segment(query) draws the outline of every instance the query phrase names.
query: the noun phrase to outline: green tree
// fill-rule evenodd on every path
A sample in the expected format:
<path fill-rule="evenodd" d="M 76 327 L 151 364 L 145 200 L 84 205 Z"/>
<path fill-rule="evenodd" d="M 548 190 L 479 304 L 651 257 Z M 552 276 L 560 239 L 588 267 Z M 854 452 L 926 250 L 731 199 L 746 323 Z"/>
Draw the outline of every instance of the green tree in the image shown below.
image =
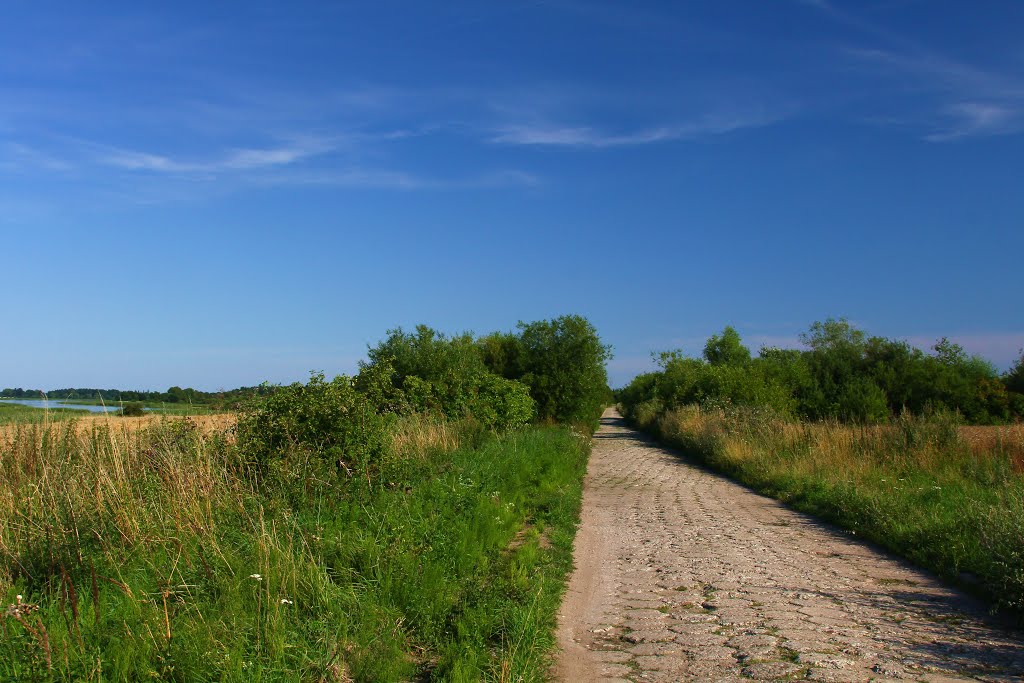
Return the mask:
<path fill-rule="evenodd" d="M 188 397 L 184 389 L 177 386 L 172 386 L 166 391 L 167 396 L 166 401 L 173 403 L 186 402 Z"/>
<path fill-rule="evenodd" d="M 739 365 L 748 363 L 751 359 L 751 354 L 749 349 L 743 345 L 739 334 L 732 326 L 726 326 L 720 335 L 713 335 L 708 339 L 703 352 L 704 359 L 712 365 Z"/>
<path fill-rule="evenodd" d="M 496 332 L 478 339 L 478 344 L 482 358 L 485 364 L 494 374 L 510 379 L 517 379 L 524 374 L 522 363 L 522 341 L 520 337 L 513 333 Z"/>
<path fill-rule="evenodd" d="M 1018 394 L 1024 395 L 1024 349 L 1021 349 L 1020 356 L 1004 377 L 1004 383 L 1008 391 Z"/>
<path fill-rule="evenodd" d="M 866 373 L 866 336 L 864 332 L 855 328 L 845 319 L 831 319 L 813 323 L 807 332 L 800 335 L 801 342 L 808 347 L 806 358 L 813 382 L 801 401 L 801 412 L 814 419 L 840 418 L 846 415 L 872 415 L 876 412 L 877 384 L 873 389 L 861 381 Z M 857 400 L 866 401 L 865 405 L 858 407 L 854 405 Z"/>
<path fill-rule="evenodd" d="M 522 426 L 532 419 L 534 406 L 527 387 L 490 371 L 484 361 L 483 347 L 469 334 L 449 337 L 421 324 L 414 333 L 406 333 L 400 328 L 390 331 L 388 337 L 377 346 L 368 350 L 369 361 L 362 364 L 355 384 L 381 412 L 440 412 L 452 420 L 470 416 L 489 428 L 504 430 Z"/>
<path fill-rule="evenodd" d="M 522 381 L 529 386 L 531 395 L 536 402 L 538 417 L 562 422 L 581 422 L 596 425 L 607 396 L 607 376 L 605 364 L 612 356 L 611 347 L 602 343 L 594 326 L 584 317 L 577 315 L 568 315 L 550 320 L 519 324 L 521 344 Z"/>

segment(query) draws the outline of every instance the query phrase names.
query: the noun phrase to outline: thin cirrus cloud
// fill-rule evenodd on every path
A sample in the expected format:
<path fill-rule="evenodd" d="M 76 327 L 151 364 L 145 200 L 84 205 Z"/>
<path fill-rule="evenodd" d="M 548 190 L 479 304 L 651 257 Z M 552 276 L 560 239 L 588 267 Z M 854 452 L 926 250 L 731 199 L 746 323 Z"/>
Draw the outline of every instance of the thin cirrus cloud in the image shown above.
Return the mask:
<path fill-rule="evenodd" d="M 1010 134 L 1024 128 L 1024 106 L 1016 107 L 1008 105 L 985 102 L 960 102 L 945 106 L 944 112 L 951 123 L 942 129 L 926 136 L 926 140 L 934 142 L 943 142 L 976 135 L 989 135 Z"/>
<path fill-rule="evenodd" d="M 832 19 L 859 32 L 870 40 L 874 45 L 841 48 L 841 53 L 871 68 L 876 77 L 884 79 L 898 78 L 907 92 L 930 93 L 933 101 L 927 113 L 908 113 L 886 119 L 902 124 L 909 123 L 926 130 L 922 137 L 929 142 L 945 142 L 968 137 L 1012 134 L 1024 129 L 1024 83 L 1021 79 L 954 59 L 840 9 L 826 0 L 798 0 L 803 4 L 814 8 Z"/>
<path fill-rule="evenodd" d="M 603 148 L 642 145 L 692 139 L 720 135 L 746 128 L 762 127 L 778 121 L 783 115 L 770 116 L 762 114 L 745 116 L 721 115 L 710 115 L 699 120 L 680 124 L 643 128 L 629 132 L 610 132 L 587 126 L 513 125 L 500 128 L 490 137 L 490 142 L 499 144 Z"/>
<path fill-rule="evenodd" d="M 503 170 L 484 172 L 466 176 L 445 178 L 424 176 L 407 172 L 382 169 L 350 168 L 336 171 L 283 173 L 257 177 L 256 182 L 271 185 L 293 185 L 322 186 L 359 189 L 421 190 L 497 189 L 507 187 L 536 187 L 542 184 L 540 178 L 527 172 L 516 170 Z"/>
<path fill-rule="evenodd" d="M 333 146 L 321 141 L 311 143 L 269 148 L 241 148 L 231 150 L 219 157 L 205 160 L 184 160 L 162 155 L 127 149 L 110 148 L 96 159 L 100 164 L 135 171 L 148 171 L 160 173 L 212 173 L 230 171 L 243 171 L 278 166 L 289 165 L 331 151 Z"/>
<path fill-rule="evenodd" d="M 61 172 L 70 170 L 73 166 L 70 162 L 26 144 L 15 142 L 10 142 L 0 146 L 0 171 L 14 172 L 23 171 L 27 169 L 39 169 L 51 172 Z"/>
<path fill-rule="evenodd" d="M 889 50 L 869 49 L 847 49 L 844 53 L 860 61 L 883 69 L 887 75 L 897 74 L 910 88 L 932 93 L 937 104 L 922 123 L 932 130 L 923 136 L 927 141 L 942 142 L 973 136 L 1009 134 L 1017 132 L 1024 128 L 1024 83 L 997 73 L 993 73 L 930 53 L 905 54 Z"/>

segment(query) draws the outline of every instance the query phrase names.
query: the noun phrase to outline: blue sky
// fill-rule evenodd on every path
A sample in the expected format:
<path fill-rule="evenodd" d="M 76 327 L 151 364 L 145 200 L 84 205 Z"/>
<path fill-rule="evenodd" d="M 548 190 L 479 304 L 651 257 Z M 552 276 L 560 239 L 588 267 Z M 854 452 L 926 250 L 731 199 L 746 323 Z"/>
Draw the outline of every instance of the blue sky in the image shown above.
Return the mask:
<path fill-rule="evenodd" d="M 386 2 L 94 3 L 8 2 L 0 26 L 0 243 L 4 252 L 0 385 L 29 387 L 216 388 L 303 379 L 311 369 L 347 373 L 388 328 L 426 323 L 445 331 L 487 332 L 569 312 L 587 315 L 616 351 L 609 370 L 615 386 L 650 366 L 649 352 L 677 347 L 698 354 L 707 336 L 732 323 L 750 344 L 792 345 L 813 320 L 844 316 L 870 332 L 927 345 L 945 335 L 1006 368 L 1024 344 L 1024 291 L 1019 268 L 1024 236 L 1024 2 L 773 0 L 686 2 Z"/>

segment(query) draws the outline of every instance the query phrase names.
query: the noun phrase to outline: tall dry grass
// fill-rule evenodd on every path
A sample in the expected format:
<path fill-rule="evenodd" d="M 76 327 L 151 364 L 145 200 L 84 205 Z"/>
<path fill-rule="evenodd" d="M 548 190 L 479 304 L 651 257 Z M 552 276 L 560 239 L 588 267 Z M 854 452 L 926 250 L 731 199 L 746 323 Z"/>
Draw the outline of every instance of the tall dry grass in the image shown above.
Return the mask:
<path fill-rule="evenodd" d="M 433 671 L 448 679 L 480 680 L 498 668 L 513 680 L 543 680 L 553 642 L 551 628 L 570 561 L 586 452 L 583 442 L 562 429 L 533 429 L 501 439 L 472 421 L 451 424 L 425 415 L 395 420 L 387 464 L 370 479 L 340 471 L 335 459 L 297 445 L 260 468 L 254 467 L 228 431 L 206 431 L 193 421 L 161 420 L 144 428 L 121 420 L 17 425 L 0 443 L 0 681 L 274 680 L 279 681 L 400 681 Z M 525 528 L 543 529 L 551 548 L 535 540 L 511 547 Z"/>
<path fill-rule="evenodd" d="M 8 437 L 0 463 L 0 582 L 11 582 L 19 574 L 31 581 L 42 580 L 53 568 L 79 562 L 88 548 L 115 546 L 122 548 L 137 548 L 167 542 L 185 532 L 203 534 L 215 526 L 214 508 L 237 499 L 241 482 L 218 450 L 218 437 L 204 438 L 188 419 L 162 422 L 142 431 L 115 424 L 94 422 L 84 431 L 73 421 L 51 424 L 20 425 Z"/>

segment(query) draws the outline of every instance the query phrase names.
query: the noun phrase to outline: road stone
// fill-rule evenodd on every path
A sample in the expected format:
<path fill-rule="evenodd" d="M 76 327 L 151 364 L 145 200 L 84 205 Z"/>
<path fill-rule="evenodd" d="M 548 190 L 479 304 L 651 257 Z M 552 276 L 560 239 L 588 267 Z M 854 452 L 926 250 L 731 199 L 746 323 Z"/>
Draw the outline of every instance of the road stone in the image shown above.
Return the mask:
<path fill-rule="evenodd" d="M 589 562 L 577 546 L 577 567 L 560 618 L 560 644 L 592 674 L 572 680 L 691 681 L 733 683 L 744 680 L 805 680 L 829 683 L 900 681 L 1005 683 L 1024 680 L 1024 640 L 1020 634 L 994 628 L 980 605 L 921 571 L 811 517 L 801 515 L 657 446 L 650 439 L 627 428 L 614 411 L 607 411 L 594 443 L 585 486 L 583 523 L 595 549 Z"/>

